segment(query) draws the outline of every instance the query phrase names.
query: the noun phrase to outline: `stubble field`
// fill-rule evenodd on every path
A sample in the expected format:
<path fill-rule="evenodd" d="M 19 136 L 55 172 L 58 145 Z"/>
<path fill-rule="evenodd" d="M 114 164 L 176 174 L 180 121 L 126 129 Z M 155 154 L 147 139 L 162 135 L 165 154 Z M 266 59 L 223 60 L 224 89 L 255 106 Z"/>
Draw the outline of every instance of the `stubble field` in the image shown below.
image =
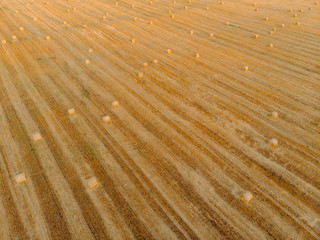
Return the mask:
<path fill-rule="evenodd" d="M 117 1 L 97 0 L 14 0 L 0 0 L 0 239 L 260 239 L 320 239 L 320 5 L 311 0 L 226 0 L 222 1 L 196 0 L 121 0 Z"/>

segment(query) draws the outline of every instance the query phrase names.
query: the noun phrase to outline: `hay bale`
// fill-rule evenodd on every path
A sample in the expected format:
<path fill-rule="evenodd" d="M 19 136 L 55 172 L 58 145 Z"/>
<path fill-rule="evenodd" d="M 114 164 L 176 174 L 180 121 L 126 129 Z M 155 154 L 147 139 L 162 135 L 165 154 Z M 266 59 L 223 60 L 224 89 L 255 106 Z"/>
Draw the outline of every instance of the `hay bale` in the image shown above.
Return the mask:
<path fill-rule="evenodd" d="M 139 72 L 138 75 L 139 78 L 143 78 L 144 74 L 141 72 Z"/>
<path fill-rule="evenodd" d="M 36 133 L 34 133 L 33 136 L 33 140 L 36 142 L 40 141 L 42 138 L 41 134 L 38 132 Z"/>
<path fill-rule="evenodd" d="M 274 119 L 274 120 L 278 118 L 278 113 L 275 111 L 274 111 L 270 113 L 269 116 L 270 118 Z"/>
<path fill-rule="evenodd" d="M 278 146 L 278 140 L 274 138 L 273 138 L 269 140 L 268 143 L 270 146 L 274 148 Z"/>
<path fill-rule="evenodd" d="M 113 101 L 112 104 L 113 108 L 118 108 L 120 105 L 118 101 Z"/>
<path fill-rule="evenodd" d="M 69 110 L 68 108 L 68 112 L 69 116 L 72 116 L 76 114 L 76 112 L 74 108 L 70 108 Z"/>
<path fill-rule="evenodd" d="M 26 177 L 25 173 L 20 173 L 16 175 L 15 178 L 16 183 L 18 184 L 22 183 L 26 181 Z"/>
<path fill-rule="evenodd" d="M 98 183 L 96 177 L 92 177 L 86 180 L 88 186 L 92 189 L 96 187 L 97 187 Z"/>
<path fill-rule="evenodd" d="M 253 196 L 251 192 L 247 191 L 246 191 L 242 193 L 240 197 L 244 202 L 249 203 L 253 198 Z"/>
<path fill-rule="evenodd" d="M 104 115 L 102 119 L 104 123 L 109 123 L 111 120 L 110 116 L 106 115 L 105 117 Z"/>

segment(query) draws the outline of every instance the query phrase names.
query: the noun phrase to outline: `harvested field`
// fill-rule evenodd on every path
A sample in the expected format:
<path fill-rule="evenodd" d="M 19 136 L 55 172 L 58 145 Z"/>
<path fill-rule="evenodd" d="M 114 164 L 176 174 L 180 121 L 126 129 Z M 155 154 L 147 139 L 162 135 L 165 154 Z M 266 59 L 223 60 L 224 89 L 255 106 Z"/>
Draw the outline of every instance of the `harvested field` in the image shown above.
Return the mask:
<path fill-rule="evenodd" d="M 313 0 L 226 0 L 222 1 L 196 0 L 115 0 L 0 0 L 0 239 L 202 239 L 320 239 L 320 4 Z"/>

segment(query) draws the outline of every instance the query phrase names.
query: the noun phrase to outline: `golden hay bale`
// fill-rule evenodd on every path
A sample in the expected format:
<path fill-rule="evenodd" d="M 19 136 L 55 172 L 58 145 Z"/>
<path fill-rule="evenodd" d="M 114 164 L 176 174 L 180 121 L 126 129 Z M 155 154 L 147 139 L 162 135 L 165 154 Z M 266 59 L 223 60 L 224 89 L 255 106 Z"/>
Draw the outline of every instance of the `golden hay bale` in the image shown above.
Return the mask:
<path fill-rule="evenodd" d="M 97 187 L 98 183 L 96 177 L 92 177 L 86 180 L 88 186 L 92 189 L 96 187 Z"/>
<path fill-rule="evenodd" d="M 36 142 L 40 141 L 42 138 L 41 134 L 38 132 L 36 133 L 34 133 L 33 136 L 33 140 Z"/>
<path fill-rule="evenodd" d="M 138 75 L 139 78 L 143 78 L 144 74 L 141 72 L 139 72 Z"/>
<path fill-rule="evenodd" d="M 104 115 L 102 119 L 104 123 L 109 123 L 111 120 L 110 116 L 106 115 L 105 117 Z"/>
<path fill-rule="evenodd" d="M 76 114 L 76 112 L 74 108 L 70 108 L 69 110 L 68 108 L 68 112 L 69 116 L 72 116 Z"/>
<path fill-rule="evenodd" d="M 15 178 L 16 183 L 20 184 L 21 183 L 25 182 L 26 181 L 26 177 L 25 173 L 20 173 L 16 175 Z"/>
<path fill-rule="evenodd" d="M 274 138 L 273 138 L 269 140 L 268 143 L 271 147 L 275 147 L 274 148 L 278 146 L 278 140 Z"/>
<path fill-rule="evenodd" d="M 253 196 L 251 192 L 247 191 L 246 191 L 242 193 L 240 197 L 243 201 L 247 203 L 251 201 L 253 198 Z"/>
<path fill-rule="evenodd" d="M 278 117 L 278 113 L 275 111 L 274 111 L 270 113 L 269 116 L 269 117 L 273 119 L 277 119 Z"/>
<path fill-rule="evenodd" d="M 113 108 L 118 108 L 120 105 L 118 101 L 113 101 L 112 104 Z"/>

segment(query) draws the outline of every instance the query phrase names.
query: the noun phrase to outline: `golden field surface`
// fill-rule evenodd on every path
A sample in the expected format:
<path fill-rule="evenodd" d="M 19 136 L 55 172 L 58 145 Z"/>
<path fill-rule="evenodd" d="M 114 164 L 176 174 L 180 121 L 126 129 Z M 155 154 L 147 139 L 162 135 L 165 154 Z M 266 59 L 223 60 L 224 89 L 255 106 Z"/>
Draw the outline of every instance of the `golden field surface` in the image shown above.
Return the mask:
<path fill-rule="evenodd" d="M 165 239 L 320 239 L 320 4 L 312 0 L 193 0 L 110 0 L 0 0 L 0 239 Z"/>

